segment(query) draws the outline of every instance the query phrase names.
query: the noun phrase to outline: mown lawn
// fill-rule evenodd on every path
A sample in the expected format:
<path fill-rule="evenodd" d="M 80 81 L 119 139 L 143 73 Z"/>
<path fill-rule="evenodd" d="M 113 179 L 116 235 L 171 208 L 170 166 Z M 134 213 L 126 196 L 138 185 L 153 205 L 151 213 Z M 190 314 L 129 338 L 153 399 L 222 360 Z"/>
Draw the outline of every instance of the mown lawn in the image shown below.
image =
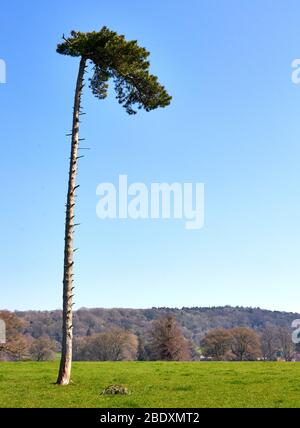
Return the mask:
<path fill-rule="evenodd" d="M 198 408 L 217 407 L 300 407 L 300 363 L 198 363 L 126 362 L 111 363 L 113 362 L 94 363 L 88 362 L 73 364 L 73 383 L 67 387 L 59 387 L 53 384 L 56 378 L 58 363 L 29 363 L 0 363 L 0 407 L 110 407 L 129 407 L 133 408 L 144 407 L 194 407 Z M 126 384 L 131 392 L 129 396 L 100 396 L 103 388 L 114 383 Z"/>

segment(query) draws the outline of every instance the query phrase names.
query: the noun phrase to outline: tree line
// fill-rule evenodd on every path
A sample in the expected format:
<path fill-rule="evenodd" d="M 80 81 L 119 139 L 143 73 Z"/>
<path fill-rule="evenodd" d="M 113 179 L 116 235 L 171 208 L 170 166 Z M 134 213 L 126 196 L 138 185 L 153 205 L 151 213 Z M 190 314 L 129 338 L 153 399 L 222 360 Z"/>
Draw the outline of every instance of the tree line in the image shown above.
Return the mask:
<path fill-rule="evenodd" d="M 227 361 L 253 361 L 257 360 L 272 361 L 280 359 L 287 361 L 294 360 L 297 350 L 292 340 L 291 332 L 288 328 L 282 327 L 266 326 L 262 331 L 258 332 L 248 327 L 220 328 L 210 330 L 204 334 L 199 342 L 199 345 L 185 335 L 183 329 L 179 325 L 174 315 L 169 314 L 149 322 L 148 329 L 141 334 L 127 329 L 115 326 L 99 333 L 88 332 L 83 336 L 76 336 L 73 340 L 73 359 L 77 361 L 128 361 L 132 360 L 147 361 L 191 361 L 204 360 Z M 7 343 L 0 345 L 0 360 L 11 360 L 16 361 L 25 360 L 46 361 L 55 359 L 61 350 L 59 342 L 46 335 L 38 337 L 33 337 L 26 332 L 26 324 L 23 319 L 7 311 L 0 311 L 0 318 L 5 321 L 7 328 Z"/>
<path fill-rule="evenodd" d="M 292 335 L 290 330 L 286 328 L 276 328 L 272 326 L 268 326 L 259 334 L 251 328 L 243 327 L 228 329 L 220 328 L 209 331 L 204 337 L 201 344 L 202 355 L 209 359 L 219 361 L 253 361 L 257 360 L 274 361 L 281 359 L 285 361 L 291 361 L 296 357 L 297 349 L 292 340 Z"/>
<path fill-rule="evenodd" d="M 292 321 L 300 318 L 300 314 L 264 310 L 257 308 L 227 307 L 203 308 L 199 307 L 178 309 L 174 308 L 125 309 L 120 308 L 108 309 L 97 308 L 91 309 L 82 308 L 74 312 L 73 322 L 74 326 L 74 338 L 91 335 L 118 328 L 130 331 L 139 336 L 145 336 L 151 322 L 156 319 L 166 317 L 170 315 L 175 317 L 186 338 L 193 341 L 199 347 L 203 337 L 208 331 L 219 328 L 229 329 L 242 326 L 252 328 L 260 334 L 268 325 L 277 328 L 290 328 Z M 62 311 L 57 310 L 53 311 L 19 311 L 15 313 L 24 323 L 24 334 L 37 338 L 47 336 L 60 343 L 62 339 Z"/>

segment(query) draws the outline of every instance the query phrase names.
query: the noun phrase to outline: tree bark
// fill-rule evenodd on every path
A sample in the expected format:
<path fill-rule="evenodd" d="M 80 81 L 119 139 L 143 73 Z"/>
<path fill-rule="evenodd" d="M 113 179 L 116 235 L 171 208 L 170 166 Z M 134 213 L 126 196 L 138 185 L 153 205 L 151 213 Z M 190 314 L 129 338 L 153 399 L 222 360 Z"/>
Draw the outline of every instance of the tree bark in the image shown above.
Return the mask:
<path fill-rule="evenodd" d="M 74 262 L 73 258 L 74 254 L 73 242 L 75 210 L 74 212 L 75 204 L 76 180 L 78 164 L 79 128 L 80 108 L 86 62 L 86 58 L 81 58 L 78 74 L 75 93 L 73 117 L 71 152 L 70 160 L 68 188 L 66 209 L 65 232 L 64 261 L 63 288 L 63 320 L 62 343 L 62 351 L 57 384 L 62 385 L 68 385 L 70 381 L 72 360 L 73 321 L 73 297 L 74 293 L 73 280 L 73 268 Z"/>

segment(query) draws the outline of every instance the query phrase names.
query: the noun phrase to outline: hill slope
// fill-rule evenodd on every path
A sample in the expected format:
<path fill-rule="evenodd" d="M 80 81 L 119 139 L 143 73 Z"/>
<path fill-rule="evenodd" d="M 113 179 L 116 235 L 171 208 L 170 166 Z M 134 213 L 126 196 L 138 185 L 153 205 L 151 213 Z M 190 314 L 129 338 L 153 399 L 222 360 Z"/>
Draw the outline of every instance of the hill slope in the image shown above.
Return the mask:
<path fill-rule="evenodd" d="M 267 325 L 272 325 L 278 327 L 290 327 L 293 319 L 300 319 L 300 314 L 264 310 L 257 308 L 253 308 L 231 307 L 222 307 L 202 308 L 198 307 L 177 309 L 165 308 L 139 309 L 87 309 L 83 308 L 74 312 L 74 332 L 75 336 L 84 336 L 109 329 L 116 326 L 131 330 L 135 333 L 145 333 L 149 326 L 152 320 L 170 313 L 174 315 L 181 326 L 186 337 L 191 338 L 197 345 L 207 330 L 218 327 L 230 328 L 238 326 L 246 326 L 254 329 L 259 332 Z M 25 321 L 25 332 L 36 338 L 45 335 L 49 336 L 57 341 L 61 341 L 61 334 L 62 314 L 60 310 L 40 312 L 36 311 L 17 312 L 15 313 Z"/>

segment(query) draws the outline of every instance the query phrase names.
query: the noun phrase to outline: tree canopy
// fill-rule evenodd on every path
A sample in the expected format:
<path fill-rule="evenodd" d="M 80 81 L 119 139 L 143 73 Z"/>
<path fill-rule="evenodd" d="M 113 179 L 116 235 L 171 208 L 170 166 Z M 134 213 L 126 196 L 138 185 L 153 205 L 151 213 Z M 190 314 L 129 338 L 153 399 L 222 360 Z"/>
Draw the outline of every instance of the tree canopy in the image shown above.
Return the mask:
<path fill-rule="evenodd" d="M 64 38 L 64 42 L 57 45 L 57 52 L 63 55 L 69 55 L 75 57 L 81 57 L 90 61 L 93 65 L 93 73 L 90 79 L 90 87 L 94 95 L 100 99 L 105 99 L 108 94 L 108 84 L 109 80 L 113 80 L 118 102 L 125 108 L 128 114 L 135 114 L 138 109 L 144 109 L 150 111 L 159 107 L 165 107 L 169 105 L 172 98 L 167 92 L 165 88 L 158 82 L 158 78 L 150 73 L 149 52 L 144 48 L 139 46 L 136 40 L 127 41 L 123 35 L 119 35 L 105 27 L 98 32 L 87 32 L 87 33 L 72 31 L 69 38 Z"/>

